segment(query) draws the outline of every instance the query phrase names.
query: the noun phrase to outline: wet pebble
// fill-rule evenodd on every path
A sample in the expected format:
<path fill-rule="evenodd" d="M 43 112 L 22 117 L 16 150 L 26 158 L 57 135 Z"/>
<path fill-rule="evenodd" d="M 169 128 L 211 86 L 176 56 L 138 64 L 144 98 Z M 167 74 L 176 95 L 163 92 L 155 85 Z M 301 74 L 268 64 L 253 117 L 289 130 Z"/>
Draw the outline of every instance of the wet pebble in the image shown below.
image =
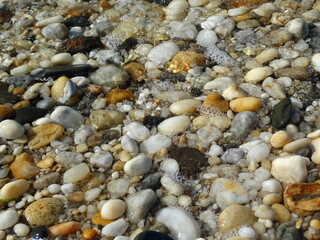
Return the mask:
<path fill-rule="evenodd" d="M 17 121 L 8 119 L 6 120 L 2 120 L 4 121 L 0 122 L 0 137 L 2 137 L 8 139 L 16 139 L 23 136 L 23 135 L 25 131 L 24 129 Z"/>
<path fill-rule="evenodd" d="M 143 141 L 140 145 L 140 150 L 145 154 L 150 154 L 154 153 L 163 148 L 169 148 L 171 145 L 171 139 L 168 137 L 161 134 L 157 134 L 152 136 L 151 136 L 147 139 Z"/>
<path fill-rule="evenodd" d="M 105 236 L 117 236 L 121 235 L 126 231 L 129 226 L 129 223 L 125 220 L 122 218 L 119 219 L 105 226 L 102 230 L 102 234 Z"/>
<path fill-rule="evenodd" d="M 42 176 L 38 178 L 34 181 L 33 186 L 36 189 L 41 190 L 47 187 L 51 184 L 58 182 L 60 178 L 60 173 L 56 172 L 53 172 Z"/>
<path fill-rule="evenodd" d="M 0 230 L 4 230 L 10 228 L 17 223 L 19 219 L 19 215 L 17 211 L 13 209 L 9 209 L 0 213 Z"/>
<path fill-rule="evenodd" d="M 29 190 L 30 185 L 29 181 L 28 181 L 24 179 L 20 179 L 8 183 L 4 185 L 1 189 L 0 193 L 0 197 L 3 199 L 14 199 L 18 198 L 23 194 Z"/>
<path fill-rule="evenodd" d="M 154 231 L 145 231 L 137 235 L 134 239 L 135 240 L 146 240 L 150 239 L 157 240 L 173 240 L 172 238 L 167 235 L 164 234 L 160 232 Z"/>
<path fill-rule="evenodd" d="M 125 83 L 129 78 L 129 76 L 126 71 L 113 65 L 109 65 L 101 67 L 92 74 L 90 78 L 91 78 L 92 82 L 95 84 L 101 85 L 109 87 L 115 87 L 120 86 L 120 85 Z"/>
<path fill-rule="evenodd" d="M 90 170 L 87 164 L 85 163 L 81 163 L 79 164 L 74 166 L 66 171 L 63 176 L 63 181 L 66 183 L 74 183 L 79 181 L 86 177 L 90 171 Z"/>
<path fill-rule="evenodd" d="M 55 108 L 55 110 L 51 113 L 50 118 L 51 120 L 61 125 L 66 128 L 77 128 L 84 122 L 84 118 L 80 113 L 73 109 L 69 107 L 65 106 L 59 106 Z"/>
<path fill-rule="evenodd" d="M 126 209 L 126 203 L 123 201 L 119 199 L 111 199 L 113 200 L 108 200 L 102 207 L 100 212 L 102 217 L 108 220 L 111 220 L 116 219 L 120 217 L 125 213 Z"/>
<path fill-rule="evenodd" d="M 138 176 L 148 173 L 152 166 L 152 160 L 145 155 L 143 154 L 141 154 L 131 159 L 127 162 L 125 163 L 124 168 L 125 173 L 129 175 L 130 176 Z"/>

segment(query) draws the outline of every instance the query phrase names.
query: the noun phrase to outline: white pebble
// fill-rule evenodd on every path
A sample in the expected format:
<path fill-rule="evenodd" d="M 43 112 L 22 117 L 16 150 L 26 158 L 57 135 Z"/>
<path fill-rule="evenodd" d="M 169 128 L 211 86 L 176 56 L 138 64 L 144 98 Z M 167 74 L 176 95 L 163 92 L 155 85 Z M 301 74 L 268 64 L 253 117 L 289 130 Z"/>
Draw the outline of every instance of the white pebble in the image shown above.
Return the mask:
<path fill-rule="evenodd" d="M 90 158 L 90 162 L 91 164 L 104 169 L 108 168 L 112 165 L 113 159 L 112 153 L 106 152 L 100 151 L 102 152 L 99 152 L 92 154 Z"/>
<path fill-rule="evenodd" d="M 29 226 L 26 225 L 22 223 L 19 223 L 15 225 L 13 229 L 15 233 L 17 236 L 21 236 L 21 237 L 25 236 L 29 234 L 30 230 Z"/>
<path fill-rule="evenodd" d="M 178 197 L 178 203 L 181 207 L 185 207 L 189 206 L 192 202 L 192 200 L 190 196 L 186 195 L 182 195 Z"/>
<path fill-rule="evenodd" d="M 19 215 L 17 211 L 12 209 L 8 209 L 10 210 L 6 210 L 0 213 L 0 230 L 4 230 L 10 228 L 17 223 L 19 219 Z"/>
<path fill-rule="evenodd" d="M 51 57 L 51 63 L 54 65 L 66 65 L 70 64 L 73 60 L 73 59 L 70 53 L 59 53 Z"/>
<path fill-rule="evenodd" d="M 59 193 L 61 189 L 61 185 L 57 184 L 50 184 L 47 188 L 47 189 L 50 193 L 55 194 Z"/>
<path fill-rule="evenodd" d="M 0 137 L 2 137 L 8 139 L 15 139 L 20 137 L 23 136 L 25 130 L 24 129 L 19 123 L 14 120 L 8 119 L 1 122 L 0 123 Z"/>
<path fill-rule="evenodd" d="M 70 79 L 73 83 L 75 83 L 76 86 L 81 87 L 89 84 L 90 82 L 89 78 L 82 76 L 77 76 Z"/>
<path fill-rule="evenodd" d="M 85 192 L 85 201 L 92 201 L 96 199 L 100 194 L 101 192 L 101 188 L 93 188 Z"/>
<path fill-rule="evenodd" d="M 256 237 L 256 233 L 254 229 L 252 227 L 244 226 L 242 227 L 238 230 L 238 234 L 240 237 L 254 239 Z"/>
<path fill-rule="evenodd" d="M 218 38 L 216 34 L 213 30 L 206 29 L 199 31 L 197 38 L 196 37 L 197 44 L 204 47 L 208 47 L 216 44 L 218 40 Z"/>
<path fill-rule="evenodd" d="M 166 173 L 171 176 L 174 175 L 178 174 L 179 172 L 179 166 L 178 162 L 174 159 L 165 159 L 161 162 L 160 169 Z"/>
<path fill-rule="evenodd" d="M 108 224 L 104 227 L 103 227 L 102 231 L 101 231 L 104 236 L 117 236 L 121 235 L 126 232 L 127 228 L 129 227 L 129 223 L 125 220 L 122 218 L 119 219 L 113 222 Z"/>
<path fill-rule="evenodd" d="M 163 134 L 169 136 L 181 133 L 188 129 L 190 124 L 190 120 L 188 116 L 184 115 L 180 115 L 182 116 L 177 116 L 169 118 L 161 122 L 158 126 L 158 131 Z"/>
<path fill-rule="evenodd" d="M 63 178 L 64 182 L 69 183 L 74 183 L 81 180 L 82 179 L 91 171 L 86 163 L 81 163 L 71 168 L 64 173 Z"/>
<path fill-rule="evenodd" d="M 161 181 L 162 186 L 170 193 L 176 196 L 179 196 L 183 194 L 184 190 L 183 186 L 179 183 L 166 175 L 162 177 L 160 181 Z"/>

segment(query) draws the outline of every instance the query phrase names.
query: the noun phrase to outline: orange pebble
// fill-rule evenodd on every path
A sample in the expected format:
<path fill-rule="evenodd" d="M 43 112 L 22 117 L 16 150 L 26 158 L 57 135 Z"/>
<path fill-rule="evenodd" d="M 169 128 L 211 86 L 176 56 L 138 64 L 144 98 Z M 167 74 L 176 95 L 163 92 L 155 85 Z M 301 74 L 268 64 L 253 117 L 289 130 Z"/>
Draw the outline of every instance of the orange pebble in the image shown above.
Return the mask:
<path fill-rule="evenodd" d="M 48 233 L 49 231 L 50 236 L 54 237 L 61 236 L 68 236 L 68 235 L 76 232 L 80 230 L 81 228 L 81 224 L 77 222 L 73 221 L 69 221 L 71 222 L 67 222 L 55 225 L 48 228 Z"/>
<path fill-rule="evenodd" d="M 106 97 L 106 103 L 109 104 L 114 104 L 120 102 L 124 100 L 133 100 L 134 98 L 133 94 L 131 90 L 125 89 L 116 88 L 107 92 Z"/>
<path fill-rule="evenodd" d="M 109 9 L 111 7 L 110 3 L 104 0 L 100 1 L 99 1 L 98 5 L 99 3 L 100 6 L 101 7 L 104 9 Z"/>
<path fill-rule="evenodd" d="M 98 214 L 93 215 L 91 221 L 92 219 L 92 223 L 96 225 L 106 226 L 108 224 L 116 220 L 109 220 L 102 218 L 101 214 L 100 213 L 96 213 Z"/>
<path fill-rule="evenodd" d="M 216 93 L 211 93 L 213 94 L 209 94 L 205 99 L 203 103 L 204 105 L 208 105 L 219 108 L 219 110 L 223 112 L 227 112 L 229 108 L 229 104 L 228 103 L 220 94 Z"/>
<path fill-rule="evenodd" d="M 97 234 L 97 231 L 94 229 L 86 229 L 84 230 L 83 231 L 83 236 L 84 238 L 89 240 L 94 239 Z"/>

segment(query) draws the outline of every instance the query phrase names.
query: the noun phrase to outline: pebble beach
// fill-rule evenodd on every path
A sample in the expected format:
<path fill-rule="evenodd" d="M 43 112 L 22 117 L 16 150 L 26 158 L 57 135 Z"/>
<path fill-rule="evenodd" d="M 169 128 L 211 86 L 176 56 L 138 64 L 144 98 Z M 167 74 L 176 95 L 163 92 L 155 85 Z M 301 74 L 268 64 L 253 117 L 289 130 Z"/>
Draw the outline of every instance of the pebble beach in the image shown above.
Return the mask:
<path fill-rule="evenodd" d="M 0 0 L 0 240 L 288 240 L 320 240 L 320 81 L 320 0 L 87 0 Z"/>

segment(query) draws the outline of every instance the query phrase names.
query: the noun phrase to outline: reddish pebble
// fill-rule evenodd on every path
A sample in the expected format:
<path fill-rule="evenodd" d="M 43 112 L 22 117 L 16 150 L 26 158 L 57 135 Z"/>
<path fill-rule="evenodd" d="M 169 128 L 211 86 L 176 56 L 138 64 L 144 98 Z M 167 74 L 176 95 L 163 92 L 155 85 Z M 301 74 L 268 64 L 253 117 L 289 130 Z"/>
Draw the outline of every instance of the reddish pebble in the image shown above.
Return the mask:
<path fill-rule="evenodd" d="M 48 228 L 49 235 L 52 237 L 63 236 L 67 236 L 80 230 L 81 230 L 81 226 L 80 223 L 73 221 L 69 221 L 71 222 L 67 222 L 59 224 L 53 226 Z"/>

